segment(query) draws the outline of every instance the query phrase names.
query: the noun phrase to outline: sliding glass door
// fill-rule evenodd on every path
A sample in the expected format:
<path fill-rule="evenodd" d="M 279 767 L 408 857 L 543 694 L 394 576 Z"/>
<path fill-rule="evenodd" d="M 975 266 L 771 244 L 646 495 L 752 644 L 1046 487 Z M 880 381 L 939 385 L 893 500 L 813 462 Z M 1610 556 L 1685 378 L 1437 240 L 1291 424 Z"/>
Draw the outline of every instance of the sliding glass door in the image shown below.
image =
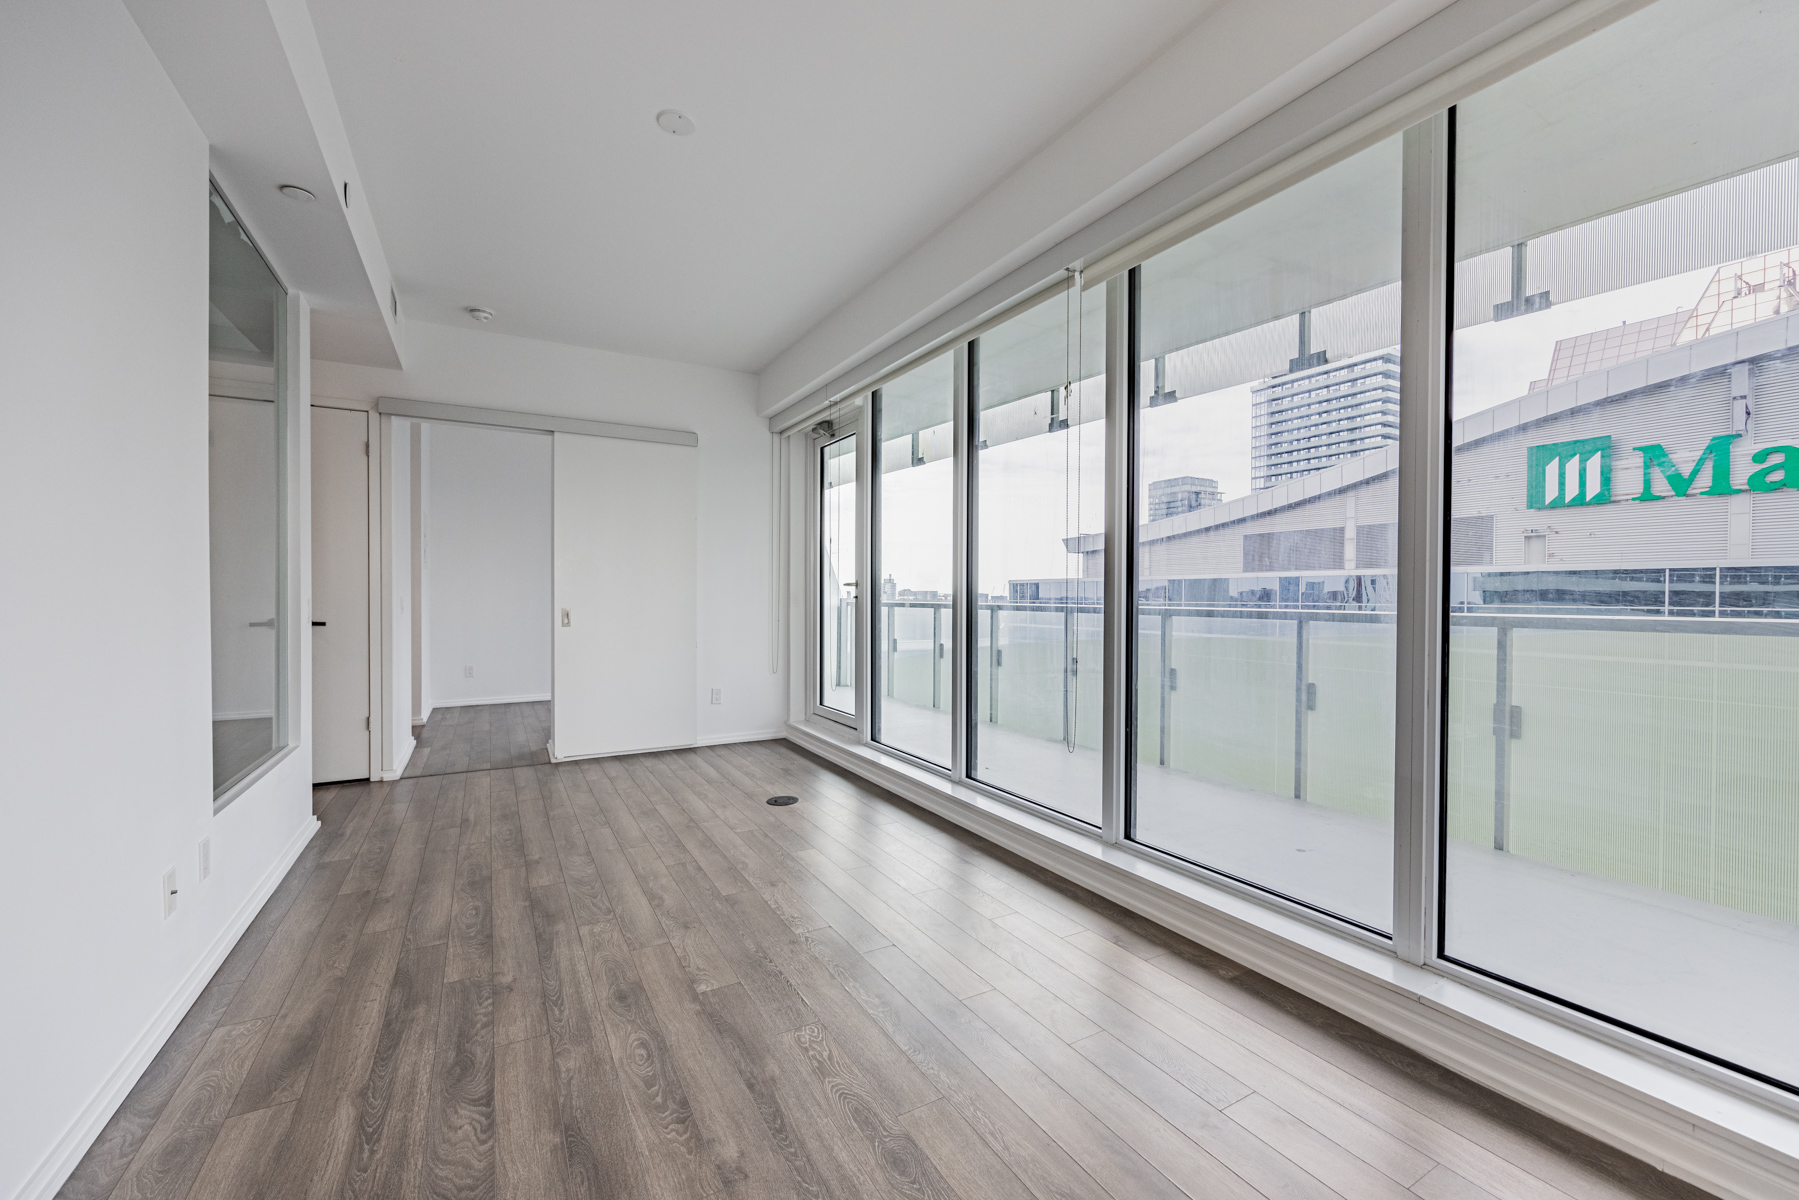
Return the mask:
<path fill-rule="evenodd" d="M 856 713 L 855 689 L 856 675 L 855 651 L 858 608 L 857 551 L 857 436 L 853 434 L 826 443 L 820 450 L 819 564 L 820 574 L 818 649 L 820 664 L 818 702 L 821 707 L 852 718 Z"/>
<path fill-rule="evenodd" d="M 1377 931 L 1391 929 L 1397 465 L 1398 461 L 1401 167 L 1399 138 L 1380 143 L 1148 260 L 1138 270 L 1135 544 L 1136 756 L 1130 834 L 1135 840 Z"/>
<path fill-rule="evenodd" d="M 979 337 L 971 347 L 974 405 L 971 493 L 973 510 L 971 703 L 968 775 L 1096 826 L 1100 823 L 1102 782 L 1104 507 L 1105 435 L 1105 289 L 1082 292 L 1073 277 L 1044 300 Z"/>
<path fill-rule="evenodd" d="M 951 701 L 955 625 L 952 602 L 955 534 L 954 412 L 957 393 L 956 354 L 945 354 L 903 375 L 874 393 L 875 459 L 875 578 L 879 599 L 869 606 L 876 619 L 871 643 L 874 648 L 873 735 L 878 742 L 944 768 L 952 766 Z"/>

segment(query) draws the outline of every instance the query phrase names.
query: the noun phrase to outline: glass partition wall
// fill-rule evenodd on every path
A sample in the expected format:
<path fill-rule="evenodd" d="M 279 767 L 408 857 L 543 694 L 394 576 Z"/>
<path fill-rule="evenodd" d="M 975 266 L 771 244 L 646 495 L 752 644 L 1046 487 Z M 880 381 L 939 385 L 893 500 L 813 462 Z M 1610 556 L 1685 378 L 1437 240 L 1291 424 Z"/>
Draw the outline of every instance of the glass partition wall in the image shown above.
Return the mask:
<path fill-rule="evenodd" d="M 873 741 L 944 769 L 952 782 L 1053 818 L 1490 991 L 1549 1002 L 1597 1031 L 1745 1086 L 1799 1094 L 1799 1046 L 1789 1019 L 1799 973 L 1799 252 L 1799 89 L 1777 59 L 1799 36 L 1799 12 L 1744 0 L 1658 0 L 1392 136 L 1343 153 L 1274 187 L 1062 280 L 872 392 L 872 488 L 862 489 L 878 601 L 862 606 Z M 821 596 L 820 637 L 833 638 L 842 593 Z M 828 495 L 845 482 L 821 457 Z"/>
<path fill-rule="evenodd" d="M 214 381 L 209 398 L 209 482 L 214 794 L 220 797 L 289 743 L 289 691 L 286 508 L 286 293 L 223 197 L 215 188 L 210 195 L 210 288 L 209 358 Z"/>

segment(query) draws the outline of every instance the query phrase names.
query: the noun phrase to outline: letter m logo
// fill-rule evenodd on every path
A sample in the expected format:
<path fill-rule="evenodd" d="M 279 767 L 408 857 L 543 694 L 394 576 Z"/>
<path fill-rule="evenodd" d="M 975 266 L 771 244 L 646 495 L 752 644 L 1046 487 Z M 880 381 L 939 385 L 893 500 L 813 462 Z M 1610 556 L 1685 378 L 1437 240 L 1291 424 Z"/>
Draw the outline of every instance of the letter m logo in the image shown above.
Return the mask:
<path fill-rule="evenodd" d="M 1529 447 L 1527 463 L 1527 504 L 1530 509 L 1546 509 L 1603 504 L 1611 502 L 1612 438 L 1608 435 Z"/>

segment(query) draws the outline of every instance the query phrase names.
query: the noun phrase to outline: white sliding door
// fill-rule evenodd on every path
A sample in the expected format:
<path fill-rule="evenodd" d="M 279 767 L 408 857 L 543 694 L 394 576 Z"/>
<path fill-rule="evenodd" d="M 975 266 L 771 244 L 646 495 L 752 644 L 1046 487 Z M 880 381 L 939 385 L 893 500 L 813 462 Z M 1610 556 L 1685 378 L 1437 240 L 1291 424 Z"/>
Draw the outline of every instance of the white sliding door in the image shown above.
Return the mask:
<path fill-rule="evenodd" d="M 697 451 L 695 447 L 557 432 L 554 436 L 554 657 L 552 750 L 558 759 L 691 745 L 696 735 Z"/>

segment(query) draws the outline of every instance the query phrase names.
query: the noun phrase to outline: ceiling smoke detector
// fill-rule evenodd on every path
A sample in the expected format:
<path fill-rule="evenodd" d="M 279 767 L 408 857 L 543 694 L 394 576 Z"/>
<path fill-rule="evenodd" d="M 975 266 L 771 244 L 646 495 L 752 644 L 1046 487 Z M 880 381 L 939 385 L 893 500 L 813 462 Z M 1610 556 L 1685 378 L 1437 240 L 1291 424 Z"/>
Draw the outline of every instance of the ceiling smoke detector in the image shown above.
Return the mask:
<path fill-rule="evenodd" d="M 494 316 L 493 310 L 481 307 L 469 307 L 464 310 L 470 318 L 478 322 L 489 322 Z"/>
<path fill-rule="evenodd" d="M 675 136 L 688 136 L 695 132 L 696 126 L 690 118 L 676 109 L 664 109 L 656 115 L 656 123 L 663 130 Z"/>
<path fill-rule="evenodd" d="M 289 199 L 303 203 L 310 202 L 315 199 L 314 193 L 306 188 L 296 185 L 288 184 L 279 186 L 278 190 L 281 194 Z"/>

